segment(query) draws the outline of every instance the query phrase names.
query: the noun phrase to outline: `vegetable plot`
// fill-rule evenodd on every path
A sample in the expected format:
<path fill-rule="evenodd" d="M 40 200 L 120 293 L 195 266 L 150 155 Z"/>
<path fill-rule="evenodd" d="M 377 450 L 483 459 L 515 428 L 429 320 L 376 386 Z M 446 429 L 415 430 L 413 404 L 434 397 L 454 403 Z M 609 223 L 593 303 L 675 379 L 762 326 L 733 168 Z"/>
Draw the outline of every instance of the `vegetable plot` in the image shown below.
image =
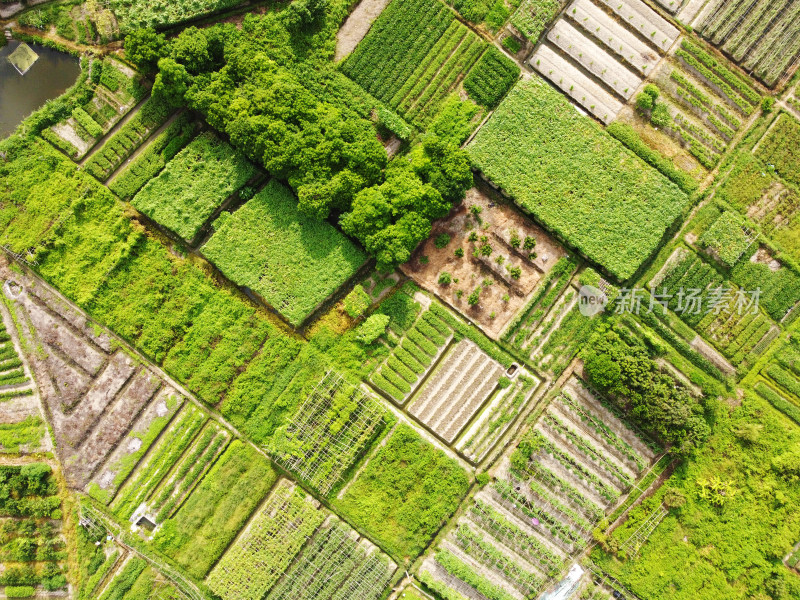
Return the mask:
<path fill-rule="evenodd" d="M 281 313 L 294 325 L 299 325 L 323 302 L 357 272 L 367 259 L 366 255 L 347 238 L 327 222 L 307 217 L 299 212 L 297 201 L 286 187 L 274 180 L 234 213 L 223 213 L 214 224 L 215 232 L 202 249 L 203 254 L 217 266 L 223 274 L 237 284 L 250 289 Z"/>
<path fill-rule="evenodd" d="M 324 513 L 316 507 L 316 502 L 306 497 L 305 493 L 286 480 L 281 480 L 266 502 L 252 520 L 247 528 L 221 558 L 209 575 L 206 581 L 211 590 L 225 600 L 250 600 L 254 598 L 262 598 L 278 579 L 324 519 Z"/>
<path fill-rule="evenodd" d="M 194 140 L 172 160 L 158 176 L 147 183 L 131 201 L 135 208 L 187 241 L 191 243 L 205 223 L 227 198 L 256 175 L 256 169 L 242 154 L 211 133 L 203 133 Z"/>
<path fill-rule="evenodd" d="M 322 380 L 309 393 L 305 401 L 287 424 L 279 429 L 271 443 L 270 452 L 277 462 L 326 495 L 341 481 L 344 475 L 366 449 L 374 437 L 385 423 L 383 410 L 378 403 L 359 388 L 349 383 L 334 371 L 329 371 Z"/>
<path fill-rule="evenodd" d="M 491 359 L 469 340 L 460 340 L 450 351 L 440 364 L 408 411 L 448 443 L 452 442 L 460 432 L 477 412 L 495 388 L 503 371 L 502 367 Z"/>
<path fill-rule="evenodd" d="M 517 203 L 567 242 L 620 279 L 629 278 L 658 246 L 665 231 L 681 213 L 687 202 L 687 197 L 680 189 L 655 170 L 650 168 L 592 121 L 581 116 L 556 92 L 538 79 L 518 83 L 466 149 L 485 176 L 514 198 Z M 521 131 L 525 133 L 524 143 L 511 143 Z M 629 243 L 633 231 L 638 243 Z"/>

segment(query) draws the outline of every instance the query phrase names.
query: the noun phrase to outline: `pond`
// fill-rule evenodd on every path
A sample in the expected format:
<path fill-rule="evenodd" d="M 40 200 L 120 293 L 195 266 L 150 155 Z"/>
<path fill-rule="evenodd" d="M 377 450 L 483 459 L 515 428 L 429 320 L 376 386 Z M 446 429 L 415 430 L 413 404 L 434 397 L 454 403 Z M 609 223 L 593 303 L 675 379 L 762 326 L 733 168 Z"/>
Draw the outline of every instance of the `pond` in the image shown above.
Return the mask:
<path fill-rule="evenodd" d="M 78 59 L 67 54 L 35 44 L 29 44 L 30 48 L 40 57 L 24 75 L 20 75 L 7 58 L 21 43 L 15 40 L 0 49 L 0 140 L 13 132 L 21 121 L 48 100 L 59 96 L 75 82 L 80 72 L 80 67 Z"/>

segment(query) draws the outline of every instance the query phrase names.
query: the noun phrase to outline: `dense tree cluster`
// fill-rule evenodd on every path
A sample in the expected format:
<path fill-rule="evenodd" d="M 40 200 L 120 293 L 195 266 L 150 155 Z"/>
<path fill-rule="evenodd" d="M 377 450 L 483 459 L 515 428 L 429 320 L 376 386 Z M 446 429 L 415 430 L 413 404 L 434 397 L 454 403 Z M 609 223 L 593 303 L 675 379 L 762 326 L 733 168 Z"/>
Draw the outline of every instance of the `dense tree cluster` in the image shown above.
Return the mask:
<path fill-rule="evenodd" d="M 588 346 L 589 350 L 585 358 L 585 371 L 593 385 L 610 396 L 636 421 L 666 441 L 679 447 L 687 448 L 706 438 L 710 434 L 710 429 L 704 417 L 704 406 L 670 375 L 662 372 L 643 345 L 627 341 L 617 331 L 609 330 L 598 333 Z"/>
<path fill-rule="evenodd" d="M 312 93 L 298 75 L 297 38 L 318 27 L 324 16 L 324 0 L 308 0 L 303 3 L 292 3 L 292 13 L 245 18 L 241 32 L 232 26 L 220 25 L 205 29 L 188 28 L 171 41 L 148 30 L 133 31 L 125 40 L 126 55 L 142 69 L 155 73 L 153 93 L 168 100 L 174 106 L 187 106 L 202 113 L 212 127 L 227 134 L 232 142 L 276 178 L 287 181 L 296 192 L 301 211 L 317 218 L 340 217 L 343 231 L 360 240 L 383 268 L 409 260 L 411 251 L 430 234 L 431 221 L 445 216 L 453 204 L 461 201 L 472 180 L 469 162 L 465 154 L 455 146 L 432 137 L 389 164 L 373 122 L 356 116 Z"/>

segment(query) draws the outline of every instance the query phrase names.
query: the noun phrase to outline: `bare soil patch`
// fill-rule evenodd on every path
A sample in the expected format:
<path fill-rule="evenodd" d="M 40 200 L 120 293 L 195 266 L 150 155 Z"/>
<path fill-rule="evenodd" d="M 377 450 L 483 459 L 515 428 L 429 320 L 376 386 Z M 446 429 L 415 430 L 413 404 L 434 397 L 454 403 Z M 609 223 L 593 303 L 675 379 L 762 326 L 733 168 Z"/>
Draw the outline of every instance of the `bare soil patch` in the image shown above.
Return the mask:
<path fill-rule="evenodd" d="M 52 427 L 57 448 L 69 486 L 83 488 L 129 430 L 138 417 L 155 399 L 159 390 L 168 388 L 156 373 L 120 348 L 103 329 L 65 301 L 46 284 L 29 273 L 12 271 L 4 255 L 0 260 L 0 278 L 13 283 L 6 286 L 11 308 L 22 328 L 23 345 L 33 370 L 45 411 Z"/>
<path fill-rule="evenodd" d="M 364 37 L 371 27 L 374 21 L 388 4 L 390 0 L 362 0 L 349 16 L 337 33 L 337 42 L 335 56 L 336 62 L 350 54 Z"/>
<path fill-rule="evenodd" d="M 540 228 L 507 203 L 486 188 L 472 188 L 467 192 L 465 201 L 453 209 L 448 216 L 434 223 L 431 237 L 417 249 L 409 262 L 400 267 L 403 272 L 474 322 L 490 337 L 497 339 L 505 326 L 524 305 L 541 279 L 566 252 Z M 533 251 L 524 250 L 522 242 L 517 250 L 510 243 L 515 232 L 522 241 L 528 236 L 537 240 Z M 443 248 L 436 248 L 436 240 L 442 233 L 451 236 L 450 242 Z M 480 287 L 479 304 L 470 307 L 467 300 L 470 294 Z M 452 280 L 450 284 L 438 284 L 441 272 L 449 273 Z M 480 248 L 487 244 L 493 248 L 490 256 L 480 256 Z M 473 205 L 480 207 L 479 222 L 469 210 Z M 520 279 L 514 279 L 511 275 L 513 268 L 520 268 Z M 463 250 L 463 258 L 454 254 L 459 247 Z M 475 241 L 469 241 L 471 233 L 479 238 Z M 531 251 L 536 254 L 535 258 L 530 258 Z M 479 257 L 472 255 L 477 249 Z"/>

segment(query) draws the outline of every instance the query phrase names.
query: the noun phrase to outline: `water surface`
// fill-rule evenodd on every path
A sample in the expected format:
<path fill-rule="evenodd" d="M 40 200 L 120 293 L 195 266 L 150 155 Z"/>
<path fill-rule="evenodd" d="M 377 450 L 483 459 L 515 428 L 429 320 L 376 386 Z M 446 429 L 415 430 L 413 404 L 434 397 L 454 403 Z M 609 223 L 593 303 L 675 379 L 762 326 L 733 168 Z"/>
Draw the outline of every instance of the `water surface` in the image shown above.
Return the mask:
<path fill-rule="evenodd" d="M 0 49 L 0 140 L 13 132 L 21 121 L 48 100 L 59 96 L 75 82 L 80 72 L 80 66 L 77 58 L 36 44 L 28 44 L 40 57 L 24 76 L 20 75 L 6 58 L 21 44 L 15 40 Z"/>

